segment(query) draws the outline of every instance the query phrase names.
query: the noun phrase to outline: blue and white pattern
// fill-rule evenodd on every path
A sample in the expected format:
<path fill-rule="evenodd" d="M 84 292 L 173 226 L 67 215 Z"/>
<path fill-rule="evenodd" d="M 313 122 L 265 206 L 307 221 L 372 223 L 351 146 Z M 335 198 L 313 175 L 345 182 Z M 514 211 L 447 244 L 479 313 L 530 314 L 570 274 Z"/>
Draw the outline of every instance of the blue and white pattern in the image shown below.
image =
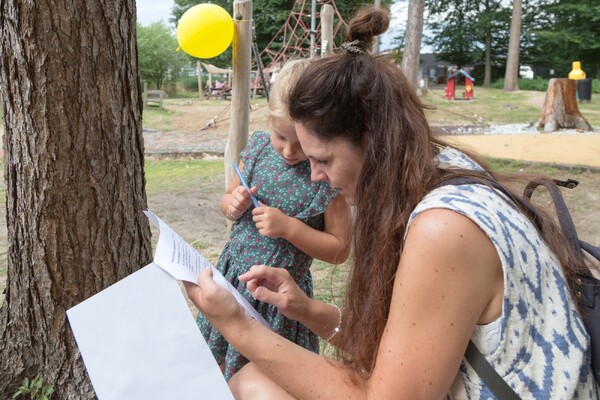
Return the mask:
<path fill-rule="evenodd" d="M 523 399 L 600 399 L 590 366 L 590 341 L 571 297 L 560 265 L 530 221 L 493 189 L 477 184 L 443 186 L 434 190 L 421 201 L 411 215 L 411 221 L 421 212 L 434 208 L 443 208 L 455 211 L 469 218 L 485 232 L 497 250 L 501 261 L 504 274 L 504 295 L 502 315 L 496 322 L 500 324 L 500 335 L 497 346 L 485 357 L 493 367 Z M 495 398 L 468 363 L 464 360 L 460 369 L 464 390 L 450 393 L 449 398 L 488 399 Z M 463 168 L 482 170 L 479 166 L 463 154 L 452 148 L 447 148 L 438 155 L 438 162 L 441 168 Z"/>

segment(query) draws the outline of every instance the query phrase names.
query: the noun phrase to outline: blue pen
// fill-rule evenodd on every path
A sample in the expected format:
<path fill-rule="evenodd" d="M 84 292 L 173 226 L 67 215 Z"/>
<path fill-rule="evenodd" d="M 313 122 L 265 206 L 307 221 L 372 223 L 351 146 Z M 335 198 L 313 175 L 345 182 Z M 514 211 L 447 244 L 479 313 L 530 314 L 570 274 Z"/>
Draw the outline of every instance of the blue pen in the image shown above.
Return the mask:
<path fill-rule="evenodd" d="M 243 177 L 238 167 L 235 163 L 232 163 L 233 168 L 239 178 L 242 185 L 246 188 L 250 195 L 252 202 L 255 207 L 259 207 L 260 206 L 256 198 L 253 196 L 249 186 Z"/>

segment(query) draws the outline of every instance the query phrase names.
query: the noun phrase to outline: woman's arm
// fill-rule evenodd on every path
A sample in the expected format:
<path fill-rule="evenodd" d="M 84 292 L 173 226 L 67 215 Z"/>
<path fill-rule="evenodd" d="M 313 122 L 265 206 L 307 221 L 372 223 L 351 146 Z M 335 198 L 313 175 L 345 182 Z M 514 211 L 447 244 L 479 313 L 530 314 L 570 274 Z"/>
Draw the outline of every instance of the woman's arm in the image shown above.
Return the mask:
<path fill-rule="evenodd" d="M 312 257 L 334 264 L 338 264 L 343 262 L 348 258 L 349 248 L 351 223 L 350 208 L 342 196 L 338 194 L 329 205 L 324 214 L 325 222 L 325 230 L 321 232 L 312 228 L 296 218 L 287 216 L 279 210 L 269 207 L 260 207 L 253 210 L 253 218 L 257 228 L 262 235 L 270 237 L 280 237 L 285 239 L 296 247 Z"/>
<path fill-rule="evenodd" d="M 449 210 L 435 209 L 424 212 L 415 219 L 408 233 L 404 250 L 395 280 L 389 317 L 380 344 L 372 374 L 367 378 L 361 378 L 358 373 L 301 348 L 263 327 L 244 315 L 239 307 L 224 307 L 223 298 L 227 293 L 216 286 L 206 273 L 201 274 L 200 287 L 188 292 L 192 300 L 233 346 L 254 363 L 267 376 L 295 397 L 304 399 L 329 398 L 374 399 L 429 399 L 442 398 L 447 392 L 457 372 L 467 344 L 476 323 L 485 323 L 497 318 L 501 312 L 503 285 L 502 271 L 496 250 L 485 234 L 471 220 Z M 311 315 L 299 315 L 304 319 Z"/>

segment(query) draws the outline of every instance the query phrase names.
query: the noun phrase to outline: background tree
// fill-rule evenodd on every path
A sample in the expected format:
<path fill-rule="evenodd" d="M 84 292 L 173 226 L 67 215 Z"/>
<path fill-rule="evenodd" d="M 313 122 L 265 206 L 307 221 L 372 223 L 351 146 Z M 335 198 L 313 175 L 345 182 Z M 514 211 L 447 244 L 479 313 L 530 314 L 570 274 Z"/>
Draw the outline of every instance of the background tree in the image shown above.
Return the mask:
<path fill-rule="evenodd" d="M 147 82 L 157 89 L 161 89 L 162 85 L 169 74 L 173 75 L 177 73 L 184 63 L 184 59 L 181 52 L 177 52 L 178 44 L 175 34 L 167 25 L 162 22 L 155 22 L 146 27 L 137 23 L 137 38 L 139 58 L 140 74 L 141 80 Z"/>
<path fill-rule="evenodd" d="M 540 1 L 538 15 L 535 26 L 532 30 L 529 49 L 529 59 L 532 64 L 544 66 L 555 69 L 557 77 L 566 77 L 571 68 L 572 61 L 582 61 L 582 66 L 588 77 L 594 77 L 600 80 L 600 3 L 596 0 L 567 0 L 549 1 Z"/>
<path fill-rule="evenodd" d="M 504 85 L 503 90 L 508 91 L 514 91 L 519 89 L 518 85 L 519 71 L 519 60 L 521 32 L 522 2 L 521 0 L 513 0 L 513 8 L 512 12 L 510 33 L 509 46 L 506 67 Z"/>
<path fill-rule="evenodd" d="M 429 17 L 428 27 L 433 35 L 426 42 L 433 47 L 438 58 L 448 62 L 456 64 L 459 68 L 469 65 L 484 65 L 483 74 L 483 85 L 489 85 L 493 78 L 493 69 L 494 65 L 504 64 L 508 39 L 508 23 L 510 15 L 501 0 L 487 0 L 480 2 L 475 2 L 463 0 L 448 0 L 440 1 L 426 0 L 426 6 Z M 481 72 L 476 70 L 474 75 L 481 76 Z"/>
<path fill-rule="evenodd" d="M 408 10 L 407 25 L 404 43 L 405 43 L 404 52 L 402 60 L 402 69 L 408 81 L 415 89 L 418 87 L 417 82 L 420 59 L 421 42 L 423 26 L 424 0 L 409 0 Z"/>
<path fill-rule="evenodd" d="M 147 219 L 141 211 L 146 208 L 140 87 L 138 73 L 135 25 L 135 0 L 68 2 L 56 0 L 2 0 L 0 4 L 0 87 L 2 91 L 5 131 L 5 166 L 8 245 L 8 276 L 5 300 L 0 311 L 0 399 L 11 399 L 24 376 L 33 377 L 41 372 L 46 382 L 56 387 L 55 399 L 82 399 L 95 398 L 66 318 L 66 310 L 138 269 L 151 260 L 150 231 Z"/>
<path fill-rule="evenodd" d="M 435 53 L 439 59 L 455 64 L 460 68 L 467 64 L 472 63 L 474 59 L 474 55 L 479 49 L 476 33 L 473 28 L 473 23 L 478 18 L 478 14 L 473 6 L 473 3 L 465 0 L 454 0 L 438 1 L 428 0 L 426 3 L 430 22 L 428 23 L 428 27 L 432 33 L 431 37 L 426 42 L 433 47 Z"/>

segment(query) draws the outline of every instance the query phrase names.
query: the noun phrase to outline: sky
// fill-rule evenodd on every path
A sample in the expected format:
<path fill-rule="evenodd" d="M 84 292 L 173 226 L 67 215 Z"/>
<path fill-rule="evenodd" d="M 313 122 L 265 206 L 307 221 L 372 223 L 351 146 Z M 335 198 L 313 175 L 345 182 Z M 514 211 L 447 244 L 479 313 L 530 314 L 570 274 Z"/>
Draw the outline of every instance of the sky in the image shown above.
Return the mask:
<path fill-rule="evenodd" d="M 174 4 L 174 0 L 136 0 L 137 16 L 138 22 L 146 26 L 154 22 L 162 21 L 168 24 L 172 8 Z"/>
<path fill-rule="evenodd" d="M 154 22 L 162 21 L 168 24 L 172 8 L 174 4 L 174 0 L 136 0 L 137 10 L 137 14 L 138 22 L 146 26 Z M 404 0 L 395 0 L 390 12 L 392 16 L 390 26 L 387 32 L 382 36 L 380 44 L 381 50 L 385 50 L 394 46 L 394 38 L 402 31 L 402 27 L 406 24 L 408 1 Z"/>

